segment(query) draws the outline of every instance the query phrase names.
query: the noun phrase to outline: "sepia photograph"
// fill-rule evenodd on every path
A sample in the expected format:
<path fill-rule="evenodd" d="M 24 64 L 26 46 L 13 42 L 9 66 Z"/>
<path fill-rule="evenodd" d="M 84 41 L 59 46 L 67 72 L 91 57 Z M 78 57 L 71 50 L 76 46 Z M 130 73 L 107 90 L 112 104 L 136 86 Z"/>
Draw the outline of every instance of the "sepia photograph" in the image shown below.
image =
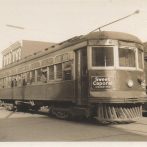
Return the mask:
<path fill-rule="evenodd" d="M 76 146 L 93 146 L 97 143 L 105 142 L 107 146 L 111 146 L 108 142 L 115 143 L 120 142 L 133 143 L 137 142 L 144 143 L 147 141 L 147 0 L 129 0 L 125 1 L 121 0 L 0 0 L 0 145 L 5 146 L 9 142 L 30 143 L 29 146 L 34 147 L 31 143 L 41 142 L 44 143 L 57 143 L 57 146 L 69 146 L 69 143 L 77 143 Z M 37 147 L 43 145 L 37 143 Z M 18 145 L 23 147 L 23 143 Z"/>

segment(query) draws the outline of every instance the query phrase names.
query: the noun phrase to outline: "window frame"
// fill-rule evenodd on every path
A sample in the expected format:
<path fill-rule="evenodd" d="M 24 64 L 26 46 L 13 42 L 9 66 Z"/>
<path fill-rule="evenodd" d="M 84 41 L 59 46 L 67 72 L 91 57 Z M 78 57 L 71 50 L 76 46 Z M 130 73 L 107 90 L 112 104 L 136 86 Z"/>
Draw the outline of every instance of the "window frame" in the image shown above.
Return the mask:
<path fill-rule="evenodd" d="M 61 63 L 59 63 L 55 64 L 54 69 L 55 67 L 55 80 L 63 80 L 63 66 L 62 61 Z M 57 66 L 60 64 L 61 66 L 61 75 L 62 73 L 61 77 L 62 76 L 61 78 L 57 77 Z"/>
<path fill-rule="evenodd" d="M 144 69 L 144 51 L 142 49 L 138 48 L 137 49 L 137 56 L 138 54 L 137 59 L 138 67 L 136 68 L 140 71 L 143 71 Z M 141 50 L 142 60 L 142 68 L 139 67 L 139 50 Z"/>
<path fill-rule="evenodd" d="M 117 69 L 124 70 L 138 70 L 138 51 L 136 50 L 139 50 L 135 47 L 125 46 L 118 46 L 118 55 L 117 53 L 118 60 Z M 123 67 L 119 65 L 119 58 L 120 60 L 119 55 L 119 51 L 120 47 L 122 49 L 126 49 L 135 50 L 135 67 Z"/>
<path fill-rule="evenodd" d="M 73 79 L 72 70 L 73 66 L 72 68 L 72 62 L 73 61 L 69 60 L 62 63 L 62 72 L 63 76 L 62 74 L 62 78 L 64 81 L 68 81 Z M 71 73 L 70 72 L 71 76 L 70 74 L 70 79 L 66 79 L 65 76 L 65 71 L 70 71 Z M 68 62 L 70 62 L 70 67 L 66 68 L 65 69 L 65 64 Z"/>
<path fill-rule="evenodd" d="M 50 82 L 55 81 L 55 75 L 56 77 L 55 72 L 55 65 L 53 64 L 54 65 L 47 66 L 48 73 L 47 82 Z M 53 67 L 53 73 L 52 71 L 53 75 L 53 79 L 50 79 L 51 72 L 50 68 Z"/>
<path fill-rule="evenodd" d="M 110 70 L 115 68 L 116 66 L 116 54 L 117 46 L 115 45 L 97 45 L 95 46 L 88 46 L 87 48 L 88 62 L 88 69 L 102 70 L 106 69 L 109 70 L 110 68 Z M 92 63 L 92 48 L 95 47 L 100 47 L 98 48 L 103 47 L 113 48 L 113 58 L 114 62 L 113 66 L 93 66 Z"/>

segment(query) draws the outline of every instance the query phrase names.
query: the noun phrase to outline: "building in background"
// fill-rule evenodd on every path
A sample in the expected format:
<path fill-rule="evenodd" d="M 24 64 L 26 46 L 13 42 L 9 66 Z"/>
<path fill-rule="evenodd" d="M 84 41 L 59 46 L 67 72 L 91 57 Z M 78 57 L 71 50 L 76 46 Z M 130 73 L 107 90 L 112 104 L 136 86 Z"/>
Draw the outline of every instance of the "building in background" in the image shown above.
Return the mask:
<path fill-rule="evenodd" d="M 2 51 L 3 60 L 2 67 L 6 67 L 6 66 L 19 61 L 20 60 L 28 56 L 41 51 L 55 44 L 53 43 L 47 42 L 35 41 L 25 40 L 21 40 L 23 41 L 18 41 L 11 45 L 9 47 Z"/>

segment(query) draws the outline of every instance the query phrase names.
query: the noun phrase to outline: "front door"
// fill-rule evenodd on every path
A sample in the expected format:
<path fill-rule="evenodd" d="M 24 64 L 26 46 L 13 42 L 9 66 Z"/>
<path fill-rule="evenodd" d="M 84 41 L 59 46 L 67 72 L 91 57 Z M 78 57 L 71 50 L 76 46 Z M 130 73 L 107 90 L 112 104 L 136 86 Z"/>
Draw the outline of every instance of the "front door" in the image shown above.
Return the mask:
<path fill-rule="evenodd" d="M 82 48 L 76 51 L 76 94 L 77 104 L 82 105 L 83 105 L 87 104 L 88 100 L 88 77 L 87 62 L 87 47 L 83 47 L 85 48 Z"/>

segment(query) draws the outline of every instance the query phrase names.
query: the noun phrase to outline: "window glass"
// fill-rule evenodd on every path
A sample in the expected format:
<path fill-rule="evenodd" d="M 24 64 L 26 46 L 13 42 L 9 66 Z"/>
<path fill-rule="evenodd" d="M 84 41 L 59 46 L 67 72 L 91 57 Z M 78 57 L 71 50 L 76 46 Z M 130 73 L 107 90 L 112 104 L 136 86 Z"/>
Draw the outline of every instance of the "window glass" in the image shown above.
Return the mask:
<path fill-rule="evenodd" d="M 16 57 L 16 62 L 18 59 L 18 51 L 16 49 L 15 53 Z"/>
<path fill-rule="evenodd" d="M 41 81 L 41 77 L 42 73 L 41 69 L 37 69 L 36 72 L 37 70 L 37 81 Z"/>
<path fill-rule="evenodd" d="M 135 50 L 131 49 L 121 48 L 119 48 L 119 66 L 124 67 L 135 67 L 136 66 L 135 61 Z"/>
<path fill-rule="evenodd" d="M 62 63 L 58 63 L 60 64 L 56 64 L 56 77 L 57 79 L 61 79 L 62 77 Z"/>
<path fill-rule="evenodd" d="M 30 72 L 26 72 L 25 74 L 25 78 L 26 84 L 31 84 Z"/>
<path fill-rule="evenodd" d="M 21 58 L 21 48 L 19 48 L 18 51 L 18 57 L 20 61 Z"/>
<path fill-rule="evenodd" d="M 11 77 L 8 77 L 8 87 L 11 87 L 11 83 L 10 85 L 11 81 Z M 14 79 L 14 87 L 15 85 L 15 77 Z"/>
<path fill-rule="evenodd" d="M 3 79 L 0 79 L 0 88 L 3 88 Z"/>
<path fill-rule="evenodd" d="M 30 77 L 31 83 L 34 82 L 35 82 L 35 70 L 34 70 L 30 72 Z"/>
<path fill-rule="evenodd" d="M 53 65 L 49 67 L 49 80 L 54 80 L 54 65 Z"/>
<path fill-rule="evenodd" d="M 4 78 L 3 83 L 4 87 L 6 87 L 6 78 Z"/>
<path fill-rule="evenodd" d="M 138 64 L 140 69 L 143 69 L 143 57 L 142 59 L 143 55 L 143 52 L 140 50 L 138 50 Z"/>
<path fill-rule="evenodd" d="M 20 73 L 17 77 L 17 82 L 18 84 L 16 85 L 21 86 L 21 80 L 22 78 Z"/>
<path fill-rule="evenodd" d="M 46 83 L 47 81 L 47 67 L 43 68 L 42 69 L 41 78 L 41 82 Z"/>
<path fill-rule="evenodd" d="M 72 62 L 70 61 L 66 61 L 68 62 L 64 62 L 63 65 L 63 71 L 64 77 L 63 75 L 64 79 L 65 80 L 71 80 L 72 78 Z"/>
<path fill-rule="evenodd" d="M 92 66 L 113 66 L 114 64 L 113 48 L 114 47 L 93 47 L 92 50 Z"/>

